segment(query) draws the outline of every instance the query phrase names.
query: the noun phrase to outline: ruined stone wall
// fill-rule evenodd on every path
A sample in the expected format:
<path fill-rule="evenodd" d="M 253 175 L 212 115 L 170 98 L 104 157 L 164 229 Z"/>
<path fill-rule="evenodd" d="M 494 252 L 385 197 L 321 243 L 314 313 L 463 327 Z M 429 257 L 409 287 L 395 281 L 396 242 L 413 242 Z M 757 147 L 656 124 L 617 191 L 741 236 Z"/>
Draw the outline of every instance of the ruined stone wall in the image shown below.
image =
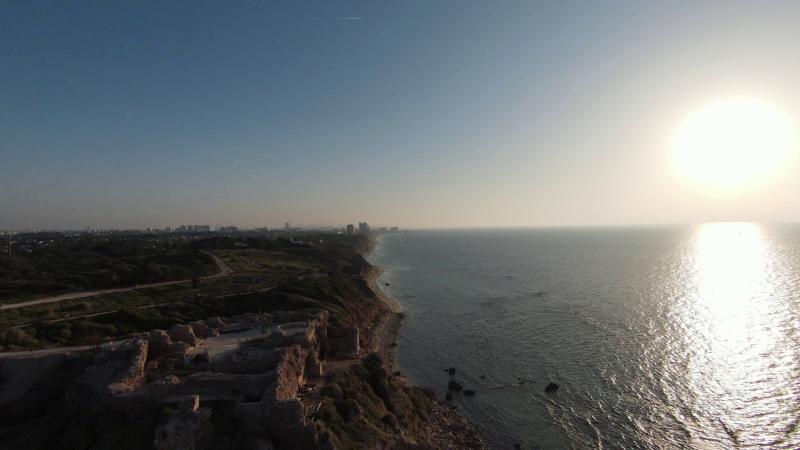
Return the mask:
<path fill-rule="evenodd" d="M 147 341 L 141 340 L 135 340 L 125 344 L 121 350 L 127 353 L 127 362 L 120 372 L 115 382 L 108 386 L 112 394 L 133 390 L 143 385 L 146 382 L 144 370 L 148 355 L 148 345 Z"/>

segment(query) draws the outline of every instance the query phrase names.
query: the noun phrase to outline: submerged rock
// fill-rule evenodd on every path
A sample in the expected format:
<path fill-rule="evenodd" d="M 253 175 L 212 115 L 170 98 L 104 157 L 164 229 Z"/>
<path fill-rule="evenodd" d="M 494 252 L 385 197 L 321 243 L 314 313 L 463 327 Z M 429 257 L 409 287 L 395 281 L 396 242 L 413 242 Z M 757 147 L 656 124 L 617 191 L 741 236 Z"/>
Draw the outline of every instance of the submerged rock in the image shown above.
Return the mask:
<path fill-rule="evenodd" d="M 476 391 L 467 389 L 463 391 L 463 394 L 468 397 L 472 397 L 476 395 Z"/>
<path fill-rule="evenodd" d="M 459 392 L 463 389 L 463 385 L 454 380 L 450 380 L 448 384 L 448 390 L 450 391 L 454 391 Z"/>
<path fill-rule="evenodd" d="M 456 369 L 454 367 L 450 367 L 447 369 L 446 370 L 450 376 L 452 376 L 456 373 Z"/>
<path fill-rule="evenodd" d="M 550 393 L 556 392 L 559 388 L 559 385 L 555 383 L 551 382 L 545 388 L 545 392 Z"/>

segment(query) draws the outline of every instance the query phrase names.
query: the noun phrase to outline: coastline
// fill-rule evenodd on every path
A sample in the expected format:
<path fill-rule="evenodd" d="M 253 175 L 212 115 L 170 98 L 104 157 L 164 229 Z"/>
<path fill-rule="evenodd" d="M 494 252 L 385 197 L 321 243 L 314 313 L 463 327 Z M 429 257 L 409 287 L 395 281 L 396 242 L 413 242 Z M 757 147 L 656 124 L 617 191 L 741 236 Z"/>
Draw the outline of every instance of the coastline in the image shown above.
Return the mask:
<path fill-rule="evenodd" d="M 474 424 L 467 420 L 458 407 L 447 401 L 434 398 L 432 402 L 427 431 L 439 449 L 462 450 L 484 450 L 488 448 L 485 439 Z M 365 282 L 377 299 L 381 301 L 387 308 L 385 316 L 377 327 L 382 328 L 374 333 L 373 347 L 377 347 L 374 351 L 378 352 L 383 358 L 388 367 L 397 374 L 401 374 L 397 367 L 396 354 L 396 342 L 403 317 L 402 306 L 398 301 L 382 290 L 377 281 L 384 269 L 369 262 L 367 258 L 375 249 L 378 245 L 377 238 L 370 236 L 368 246 L 361 253 L 367 266 L 367 271 L 363 274 Z M 408 385 L 413 385 L 409 379 L 402 375 Z"/>
<path fill-rule="evenodd" d="M 75 347 L 60 346 L 14 358 L 0 358 L 1 398 L 0 435 L 15 448 L 84 448 L 83 435 L 92 435 L 101 429 L 108 440 L 91 448 L 135 449 L 148 448 L 262 448 L 258 442 L 280 449 L 306 448 L 324 450 L 363 448 L 485 450 L 485 440 L 452 403 L 443 400 L 445 390 L 417 387 L 396 368 L 398 330 L 403 318 L 399 303 L 380 288 L 378 280 L 383 270 L 370 264 L 364 256 L 375 247 L 364 235 L 352 239 L 345 237 L 319 252 L 286 244 L 286 253 L 265 251 L 247 253 L 248 257 L 267 264 L 294 260 L 293 255 L 307 256 L 311 262 L 333 268 L 329 276 L 304 278 L 305 266 L 287 274 L 281 290 L 246 291 L 233 303 L 226 297 L 211 296 L 195 298 L 183 322 L 171 317 L 169 332 L 146 323 L 136 338 L 112 345 Z M 28 387 L 47 381 L 69 395 L 49 396 Z M 195 399 L 175 414 L 160 407 L 188 397 Z M 119 437 L 135 428 L 137 438 L 124 440 L 127 446 L 119 446 Z M 109 422 L 102 421 L 109 411 L 125 410 L 125 414 Z M 206 436 L 226 446 L 200 445 L 198 436 Z M 186 419 L 201 428 L 184 434 Z M 65 435 L 54 424 L 68 424 L 72 431 Z M 243 429 L 233 425 L 243 420 L 251 425 Z M 32 414 L 41 409 L 46 415 Z M 40 364 L 53 364 L 34 370 Z M 82 416 L 77 411 L 92 411 Z"/>

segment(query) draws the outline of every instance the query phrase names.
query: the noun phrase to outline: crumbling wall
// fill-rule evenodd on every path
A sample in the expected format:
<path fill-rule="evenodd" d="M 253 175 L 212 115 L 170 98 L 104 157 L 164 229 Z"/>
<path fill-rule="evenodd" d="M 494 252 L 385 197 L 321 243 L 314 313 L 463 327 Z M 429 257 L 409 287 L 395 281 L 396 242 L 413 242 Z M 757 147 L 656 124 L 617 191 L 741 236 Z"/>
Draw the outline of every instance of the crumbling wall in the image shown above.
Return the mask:
<path fill-rule="evenodd" d="M 144 370 L 148 355 L 148 342 L 140 339 L 123 344 L 118 351 L 123 352 L 124 363 L 120 371 L 116 374 L 115 378 L 108 387 L 112 395 L 133 390 L 141 386 L 146 382 Z"/>

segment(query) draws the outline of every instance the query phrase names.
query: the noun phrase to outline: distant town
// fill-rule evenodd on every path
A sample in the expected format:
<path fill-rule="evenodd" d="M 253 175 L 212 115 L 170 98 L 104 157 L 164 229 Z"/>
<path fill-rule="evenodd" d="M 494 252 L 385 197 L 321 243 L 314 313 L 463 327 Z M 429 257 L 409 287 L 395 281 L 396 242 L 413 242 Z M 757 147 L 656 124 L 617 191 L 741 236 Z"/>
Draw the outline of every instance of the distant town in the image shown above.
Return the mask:
<path fill-rule="evenodd" d="M 202 224 L 190 225 L 186 224 L 173 227 L 132 229 L 102 229 L 90 227 L 80 230 L 29 229 L 0 231 L 0 255 L 11 255 L 12 251 L 25 253 L 34 251 L 39 248 L 47 247 L 62 237 L 76 237 L 84 235 L 104 236 L 109 235 L 162 235 L 161 240 L 183 240 L 189 238 L 212 234 L 251 236 L 271 236 L 276 237 L 300 234 L 330 234 L 347 235 L 397 233 L 401 231 L 398 226 L 371 228 L 367 222 L 359 222 L 355 224 L 348 224 L 342 227 L 323 227 L 317 228 L 294 227 L 287 221 L 282 227 L 252 227 L 248 228 L 229 225 L 221 226 L 214 226 Z"/>

